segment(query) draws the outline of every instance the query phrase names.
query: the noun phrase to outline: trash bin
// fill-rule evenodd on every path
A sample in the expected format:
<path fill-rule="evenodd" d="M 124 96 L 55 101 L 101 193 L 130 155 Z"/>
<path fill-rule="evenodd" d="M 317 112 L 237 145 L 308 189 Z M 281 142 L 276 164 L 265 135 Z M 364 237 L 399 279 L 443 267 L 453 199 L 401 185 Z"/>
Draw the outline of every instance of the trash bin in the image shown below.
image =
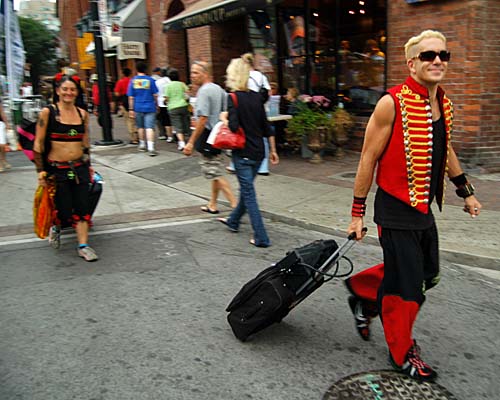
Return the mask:
<path fill-rule="evenodd" d="M 23 117 L 23 100 L 21 99 L 14 99 L 13 102 L 12 112 L 13 116 L 13 121 L 15 125 L 17 125 L 21 124 Z"/>

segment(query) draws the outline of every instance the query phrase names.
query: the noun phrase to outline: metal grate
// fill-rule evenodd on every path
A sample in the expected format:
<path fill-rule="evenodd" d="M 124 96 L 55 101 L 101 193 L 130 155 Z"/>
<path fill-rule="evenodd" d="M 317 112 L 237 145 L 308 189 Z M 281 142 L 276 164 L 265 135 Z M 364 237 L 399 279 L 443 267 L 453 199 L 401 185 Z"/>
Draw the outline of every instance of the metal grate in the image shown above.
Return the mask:
<path fill-rule="evenodd" d="M 394 371 L 385 371 L 373 371 L 360 373 L 343 378 L 330 387 L 322 399 L 324 400 L 420 400 L 424 399 L 429 400 L 458 400 L 448 390 L 436 383 L 422 383 Z"/>

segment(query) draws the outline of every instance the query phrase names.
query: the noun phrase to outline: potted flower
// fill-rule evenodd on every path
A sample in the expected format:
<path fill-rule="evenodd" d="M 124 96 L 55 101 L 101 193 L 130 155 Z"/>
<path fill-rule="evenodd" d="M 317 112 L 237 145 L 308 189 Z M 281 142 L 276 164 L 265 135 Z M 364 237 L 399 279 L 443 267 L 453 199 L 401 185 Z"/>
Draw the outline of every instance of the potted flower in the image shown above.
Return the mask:
<path fill-rule="evenodd" d="M 297 112 L 288 123 L 287 130 L 287 140 L 290 142 L 300 143 L 302 147 L 302 155 L 306 158 L 311 157 L 310 161 L 316 163 L 322 161 L 320 152 L 325 146 L 329 138 L 329 119 L 327 114 L 317 102 L 313 101 L 311 96 L 300 96 L 296 106 Z M 329 106 L 329 100 L 321 96 L 313 96 L 328 100 Z M 308 148 L 313 154 L 308 156 Z"/>

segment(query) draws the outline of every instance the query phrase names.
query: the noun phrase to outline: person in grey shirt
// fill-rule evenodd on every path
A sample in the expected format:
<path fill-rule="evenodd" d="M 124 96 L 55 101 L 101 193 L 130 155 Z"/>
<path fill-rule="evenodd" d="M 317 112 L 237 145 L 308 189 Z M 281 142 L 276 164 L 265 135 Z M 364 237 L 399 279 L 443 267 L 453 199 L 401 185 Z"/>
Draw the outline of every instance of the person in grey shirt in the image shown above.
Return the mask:
<path fill-rule="evenodd" d="M 194 114 L 197 119 L 196 125 L 189 140 L 185 146 L 183 152 L 187 156 L 191 156 L 194 148 L 202 155 L 200 165 L 205 178 L 211 180 L 211 196 L 207 205 L 202 207 L 201 210 L 208 213 L 215 214 L 219 213 L 217 202 L 219 192 L 222 191 L 224 195 L 230 203 L 231 208 L 236 207 L 237 202 L 229 183 L 224 177 L 224 169 L 221 151 L 214 148 L 206 142 L 212 128 L 218 122 L 220 113 L 225 110 L 226 98 L 226 93 L 220 86 L 212 82 L 212 78 L 210 66 L 207 62 L 195 61 L 191 67 L 191 80 L 193 84 L 200 86 L 197 95 L 196 105 Z"/>

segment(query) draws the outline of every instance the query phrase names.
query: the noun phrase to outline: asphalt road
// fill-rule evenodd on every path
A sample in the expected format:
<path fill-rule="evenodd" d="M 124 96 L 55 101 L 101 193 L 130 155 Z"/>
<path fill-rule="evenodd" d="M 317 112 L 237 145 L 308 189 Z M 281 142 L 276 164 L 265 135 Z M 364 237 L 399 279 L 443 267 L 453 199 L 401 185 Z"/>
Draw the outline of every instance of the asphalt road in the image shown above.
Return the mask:
<path fill-rule="evenodd" d="M 211 220 L 166 221 L 161 222 L 104 227 L 94 231 L 91 241 L 101 258 L 97 263 L 86 263 L 75 255 L 74 239 L 66 235 L 61 250 L 53 250 L 43 241 L 33 240 L 0 242 L 0 400 L 126 400 L 239 399 L 288 400 L 320 399 L 334 382 L 354 373 L 390 368 L 380 322 L 374 322 L 372 342 L 364 342 L 357 336 L 346 300 L 347 292 L 340 280 L 330 282 L 295 309 L 282 323 L 269 328 L 244 344 L 235 339 L 226 320 L 225 307 L 243 284 L 261 270 L 282 257 L 286 250 L 328 236 L 267 220 L 267 225 L 274 244 L 269 250 L 249 246 L 250 224 L 243 225 L 239 234 L 230 233 L 218 222 Z M 440 372 L 439 383 L 460 399 L 498 399 L 500 295 L 500 280 L 496 271 L 471 270 L 465 266 L 444 264 L 441 283 L 429 293 L 415 328 L 415 335 L 423 350 L 424 359 Z M 358 270 L 378 262 L 381 255 L 379 247 L 358 243 L 349 254 Z"/>

